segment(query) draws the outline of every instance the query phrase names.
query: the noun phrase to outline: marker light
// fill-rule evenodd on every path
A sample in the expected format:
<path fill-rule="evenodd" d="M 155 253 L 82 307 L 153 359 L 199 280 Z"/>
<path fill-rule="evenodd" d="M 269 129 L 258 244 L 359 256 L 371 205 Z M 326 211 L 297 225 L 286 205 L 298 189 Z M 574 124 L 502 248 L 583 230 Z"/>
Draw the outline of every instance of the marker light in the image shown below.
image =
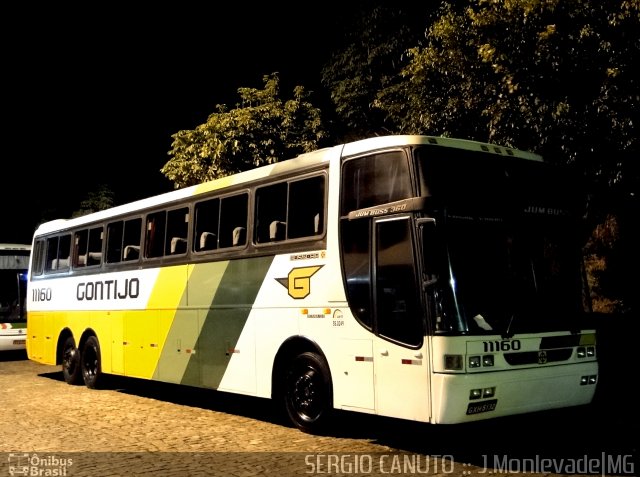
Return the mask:
<path fill-rule="evenodd" d="M 476 389 L 471 389 L 470 392 L 469 399 L 474 400 L 482 398 L 491 398 L 495 396 L 495 387 L 488 387 L 490 388 Z"/>
<path fill-rule="evenodd" d="M 485 398 L 489 398 L 494 396 L 495 394 L 495 387 L 491 387 L 489 388 L 484 388 L 483 390 L 482 397 Z"/>

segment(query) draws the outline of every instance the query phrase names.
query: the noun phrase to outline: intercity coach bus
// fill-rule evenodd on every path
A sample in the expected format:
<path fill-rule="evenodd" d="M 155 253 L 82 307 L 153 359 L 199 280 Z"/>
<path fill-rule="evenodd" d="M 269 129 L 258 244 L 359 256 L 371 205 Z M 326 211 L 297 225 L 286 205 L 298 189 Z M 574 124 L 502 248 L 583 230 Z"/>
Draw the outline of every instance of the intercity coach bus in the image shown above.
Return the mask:
<path fill-rule="evenodd" d="M 27 273 L 31 248 L 30 244 L 6 243 L 0 243 L 0 351 L 19 351 L 23 352 L 26 348 L 26 314 L 25 305 L 27 282 Z"/>
<path fill-rule="evenodd" d="M 323 149 L 280 162 L 76 218 L 43 223 L 34 233 L 28 290 L 28 357 L 40 363 L 61 366 L 65 381 L 98 388 L 106 375 L 120 375 L 275 399 L 296 428 L 315 433 L 338 409 L 430 423 L 455 423 L 588 404 L 594 396 L 598 375 L 595 329 L 589 324 L 589 304 L 579 236 L 581 204 L 565 171 L 528 152 L 472 141 L 437 137 L 400 135 L 372 138 Z"/>

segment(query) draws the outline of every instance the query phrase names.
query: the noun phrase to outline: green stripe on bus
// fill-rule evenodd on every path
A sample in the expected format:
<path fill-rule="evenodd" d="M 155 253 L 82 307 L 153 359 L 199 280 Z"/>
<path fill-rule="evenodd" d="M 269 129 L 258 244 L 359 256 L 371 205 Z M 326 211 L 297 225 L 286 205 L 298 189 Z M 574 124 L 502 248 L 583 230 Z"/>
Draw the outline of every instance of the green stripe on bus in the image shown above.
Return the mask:
<path fill-rule="evenodd" d="M 219 385 L 237 343 L 267 272 L 273 260 L 273 256 L 214 262 L 195 265 L 189 279 L 189 284 L 198 284 L 198 289 L 187 285 L 188 302 L 190 306 L 186 309 L 177 311 L 168 334 L 154 375 L 154 379 L 216 389 Z"/>

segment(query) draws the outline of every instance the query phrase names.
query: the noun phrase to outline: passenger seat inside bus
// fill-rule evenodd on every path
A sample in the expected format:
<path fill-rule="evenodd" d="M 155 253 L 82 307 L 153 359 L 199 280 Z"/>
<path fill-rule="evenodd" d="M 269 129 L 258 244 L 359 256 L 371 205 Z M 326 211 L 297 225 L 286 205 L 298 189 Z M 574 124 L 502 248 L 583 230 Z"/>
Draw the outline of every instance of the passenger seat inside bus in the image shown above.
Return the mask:
<path fill-rule="evenodd" d="M 276 221 L 271 222 L 269 230 L 269 237 L 270 241 L 275 241 L 284 240 L 286 236 L 286 222 L 276 220 Z"/>
<path fill-rule="evenodd" d="M 58 258 L 51 260 L 51 261 L 49 270 L 59 270 L 68 269 L 69 267 L 69 259 L 67 258 L 61 258 L 59 259 Z"/>
<path fill-rule="evenodd" d="M 198 251 L 212 250 L 216 248 L 216 234 L 214 233 L 205 231 L 200 234 L 199 246 Z"/>
<path fill-rule="evenodd" d="M 233 229 L 232 244 L 234 246 L 241 245 L 245 244 L 246 240 L 246 228 L 244 227 L 237 227 Z"/>
<path fill-rule="evenodd" d="M 139 257 L 140 247 L 138 246 L 132 245 L 128 245 L 124 247 L 123 261 L 127 261 L 132 260 L 137 260 Z"/>
<path fill-rule="evenodd" d="M 187 249 L 187 239 L 180 237 L 172 237 L 170 244 L 170 254 L 182 254 L 186 253 Z"/>

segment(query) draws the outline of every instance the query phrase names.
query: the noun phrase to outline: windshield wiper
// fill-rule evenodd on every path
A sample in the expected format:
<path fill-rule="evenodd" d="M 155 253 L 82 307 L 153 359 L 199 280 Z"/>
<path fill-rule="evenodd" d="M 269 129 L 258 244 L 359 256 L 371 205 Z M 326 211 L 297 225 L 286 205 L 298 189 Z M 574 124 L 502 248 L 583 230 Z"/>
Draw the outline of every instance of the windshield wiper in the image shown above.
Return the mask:
<path fill-rule="evenodd" d="M 508 339 L 514 336 L 515 333 L 511 331 L 511 328 L 514 321 L 515 315 L 516 317 L 516 312 L 513 312 L 510 318 L 506 328 L 501 335 L 502 339 Z"/>

